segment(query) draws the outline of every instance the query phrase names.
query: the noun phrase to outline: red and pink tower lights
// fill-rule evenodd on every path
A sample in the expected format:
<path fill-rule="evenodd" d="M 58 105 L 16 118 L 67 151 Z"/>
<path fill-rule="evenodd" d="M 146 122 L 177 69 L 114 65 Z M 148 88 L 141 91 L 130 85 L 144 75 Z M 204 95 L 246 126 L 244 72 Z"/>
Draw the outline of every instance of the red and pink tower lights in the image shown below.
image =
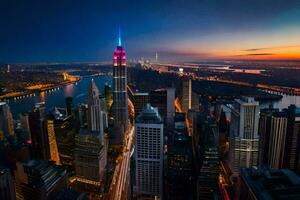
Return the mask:
<path fill-rule="evenodd" d="M 121 144 L 123 143 L 124 135 L 128 128 L 129 121 L 128 116 L 128 106 L 127 83 L 127 75 L 126 58 L 125 51 L 122 46 L 120 32 L 119 33 L 118 44 L 116 50 L 114 51 L 113 58 L 113 103 L 112 108 L 114 120 L 114 125 L 115 129 L 114 133 L 115 143 Z"/>

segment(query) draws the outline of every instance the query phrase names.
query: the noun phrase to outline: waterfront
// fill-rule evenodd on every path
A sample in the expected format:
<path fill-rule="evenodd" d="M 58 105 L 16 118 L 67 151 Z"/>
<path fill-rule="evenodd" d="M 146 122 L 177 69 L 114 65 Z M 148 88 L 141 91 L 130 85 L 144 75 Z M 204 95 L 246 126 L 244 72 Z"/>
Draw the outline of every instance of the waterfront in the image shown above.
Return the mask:
<path fill-rule="evenodd" d="M 111 76 L 94 76 L 92 77 L 86 77 L 75 83 L 66 85 L 37 94 L 31 96 L 9 101 L 9 105 L 13 114 L 14 119 L 19 119 L 19 114 L 23 113 L 27 113 L 29 111 L 34 107 L 35 103 L 44 101 L 47 110 L 48 110 L 54 107 L 65 107 L 65 97 L 69 97 L 69 96 L 73 97 L 73 101 L 74 105 L 85 102 L 87 97 L 88 88 L 92 78 L 94 79 L 102 94 L 103 93 L 105 84 L 111 85 L 112 81 Z"/>

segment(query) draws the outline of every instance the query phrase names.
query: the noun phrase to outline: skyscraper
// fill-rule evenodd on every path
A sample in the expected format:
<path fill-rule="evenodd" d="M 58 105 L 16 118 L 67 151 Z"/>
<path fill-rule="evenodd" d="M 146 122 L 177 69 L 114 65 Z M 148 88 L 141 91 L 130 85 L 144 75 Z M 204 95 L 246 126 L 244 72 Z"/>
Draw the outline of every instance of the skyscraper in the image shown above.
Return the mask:
<path fill-rule="evenodd" d="M 114 133 L 115 131 L 115 136 L 114 136 L 116 143 L 120 143 L 119 144 L 123 143 L 123 138 L 124 134 L 127 130 L 129 121 L 128 120 L 128 110 L 127 87 L 127 77 L 126 58 L 125 51 L 122 46 L 120 37 L 119 35 L 119 40 L 117 48 L 114 52 L 113 59 L 113 113 L 115 128 Z"/>
<path fill-rule="evenodd" d="M 100 93 L 97 86 L 96 85 L 94 80 L 92 80 L 89 91 L 88 100 L 88 117 L 87 115 L 88 121 L 88 129 L 92 131 L 98 131 L 99 133 L 99 137 L 102 142 L 104 142 L 104 130 L 107 128 L 108 124 L 107 114 L 105 101 L 104 98 L 100 98 Z"/>
<path fill-rule="evenodd" d="M 133 101 L 134 106 L 135 116 L 138 116 L 142 111 L 144 107 L 148 102 L 149 104 L 149 95 L 150 94 L 146 93 L 136 92 L 138 93 L 134 93 L 134 103 Z"/>
<path fill-rule="evenodd" d="M 29 200 L 39 200 L 41 199 L 46 200 L 50 200 L 55 198 L 59 191 L 67 188 L 67 175 L 66 170 L 50 161 L 40 160 L 29 160 L 23 163 L 18 162 L 16 166 L 16 187 L 17 197 L 20 197 L 20 199 Z"/>
<path fill-rule="evenodd" d="M 101 181 L 105 174 L 105 169 L 107 161 L 106 162 L 107 154 L 107 144 L 104 140 L 104 145 L 100 139 L 97 131 L 90 131 L 85 129 L 81 129 L 79 134 L 75 135 L 75 148 L 74 152 L 75 162 L 75 168 L 76 176 L 79 182 L 84 182 L 84 180 L 90 180 L 92 185 L 100 185 L 100 181 Z"/>
<path fill-rule="evenodd" d="M 287 117 L 285 113 L 281 112 L 277 109 L 262 109 L 260 113 L 259 128 L 259 134 L 260 138 L 259 145 L 259 165 L 266 165 L 272 168 L 276 168 L 277 169 L 283 167 L 283 159 L 284 153 L 285 140 L 287 129 Z"/>
<path fill-rule="evenodd" d="M 238 175 L 239 171 L 241 167 L 251 167 L 257 165 L 258 155 L 258 144 L 259 140 L 258 131 L 259 109 L 259 102 L 254 101 L 254 98 L 244 98 L 235 100 L 231 108 L 231 114 L 230 137 L 230 146 L 229 150 L 230 162 L 230 166 L 234 176 Z"/>
<path fill-rule="evenodd" d="M 186 79 L 185 78 L 182 82 L 182 100 L 181 98 L 182 106 L 182 110 L 187 113 L 188 111 L 188 110 L 192 108 L 192 82 L 190 78 Z"/>
<path fill-rule="evenodd" d="M 71 97 L 66 97 L 65 99 L 67 111 L 67 115 L 72 115 L 73 103 L 73 98 Z"/>
<path fill-rule="evenodd" d="M 174 107 L 175 93 L 175 89 L 173 88 L 168 88 L 166 89 L 159 89 L 150 91 L 149 96 L 149 101 L 151 105 L 158 108 L 158 111 L 163 119 L 164 120 L 164 124 L 168 127 L 172 127 L 174 124 L 175 106 Z"/>
<path fill-rule="evenodd" d="M 50 150 L 49 141 L 46 124 L 46 119 L 45 108 L 44 103 L 37 103 L 34 108 L 29 114 L 29 124 L 31 135 L 32 144 L 31 149 L 31 155 L 35 158 L 46 160 L 50 159 Z"/>
<path fill-rule="evenodd" d="M 14 182 L 9 169 L 0 169 L 0 199 L 7 200 L 15 200 L 16 198 L 15 187 Z"/>
<path fill-rule="evenodd" d="M 137 117 L 135 121 L 136 131 L 136 149 L 135 147 L 136 155 L 136 192 L 139 197 L 147 196 L 153 198 L 156 196 L 162 199 L 163 197 L 163 123 L 162 119 L 159 114 L 157 108 L 154 108 L 147 104 L 141 114 Z"/>
<path fill-rule="evenodd" d="M 14 126 L 13 122 L 12 113 L 10 112 L 10 108 L 6 102 L 0 102 L 0 140 L 10 135 L 14 135 Z"/>

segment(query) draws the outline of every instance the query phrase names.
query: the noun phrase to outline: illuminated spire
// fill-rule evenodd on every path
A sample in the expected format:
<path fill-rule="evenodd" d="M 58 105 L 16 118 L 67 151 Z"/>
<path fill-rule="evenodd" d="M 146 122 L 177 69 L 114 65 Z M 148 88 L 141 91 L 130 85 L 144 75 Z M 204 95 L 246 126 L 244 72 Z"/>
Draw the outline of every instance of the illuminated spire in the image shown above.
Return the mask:
<path fill-rule="evenodd" d="M 119 31 L 118 42 L 118 46 L 122 46 L 121 37 L 121 30 L 119 26 Z"/>

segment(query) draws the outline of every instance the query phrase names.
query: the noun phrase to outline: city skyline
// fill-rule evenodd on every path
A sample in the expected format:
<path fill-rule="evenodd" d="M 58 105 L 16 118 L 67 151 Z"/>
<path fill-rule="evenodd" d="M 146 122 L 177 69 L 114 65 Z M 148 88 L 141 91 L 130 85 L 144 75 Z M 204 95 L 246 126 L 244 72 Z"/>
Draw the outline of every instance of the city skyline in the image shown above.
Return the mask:
<path fill-rule="evenodd" d="M 294 0 L 287 2 L 279 0 L 275 2 L 269 0 L 265 1 L 196 1 L 192 0 L 187 3 L 179 0 L 175 1 L 139 1 L 133 2 L 123 1 L 119 2 L 111 1 L 90 1 L 84 4 L 76 2 L 65 1 L 57 2 L 42 2 L 28 1 L 24 2 L 6 1 L 1 2 L 0 36 L 1 40 L 0 55 L 0 63 L 60 62 L 111 61 L 110 53 L 118 41 L 117 36 L 120 25 L 124 39 L 123 46 L 129 51 L 128 58 L 136 58 L 143 57 L 155 60 L 156 51 L 160 60 L 181 61 L 226 60 L 300 60 L 300 40 L 298 36 L 299 31 L 300 3 Z"/>

